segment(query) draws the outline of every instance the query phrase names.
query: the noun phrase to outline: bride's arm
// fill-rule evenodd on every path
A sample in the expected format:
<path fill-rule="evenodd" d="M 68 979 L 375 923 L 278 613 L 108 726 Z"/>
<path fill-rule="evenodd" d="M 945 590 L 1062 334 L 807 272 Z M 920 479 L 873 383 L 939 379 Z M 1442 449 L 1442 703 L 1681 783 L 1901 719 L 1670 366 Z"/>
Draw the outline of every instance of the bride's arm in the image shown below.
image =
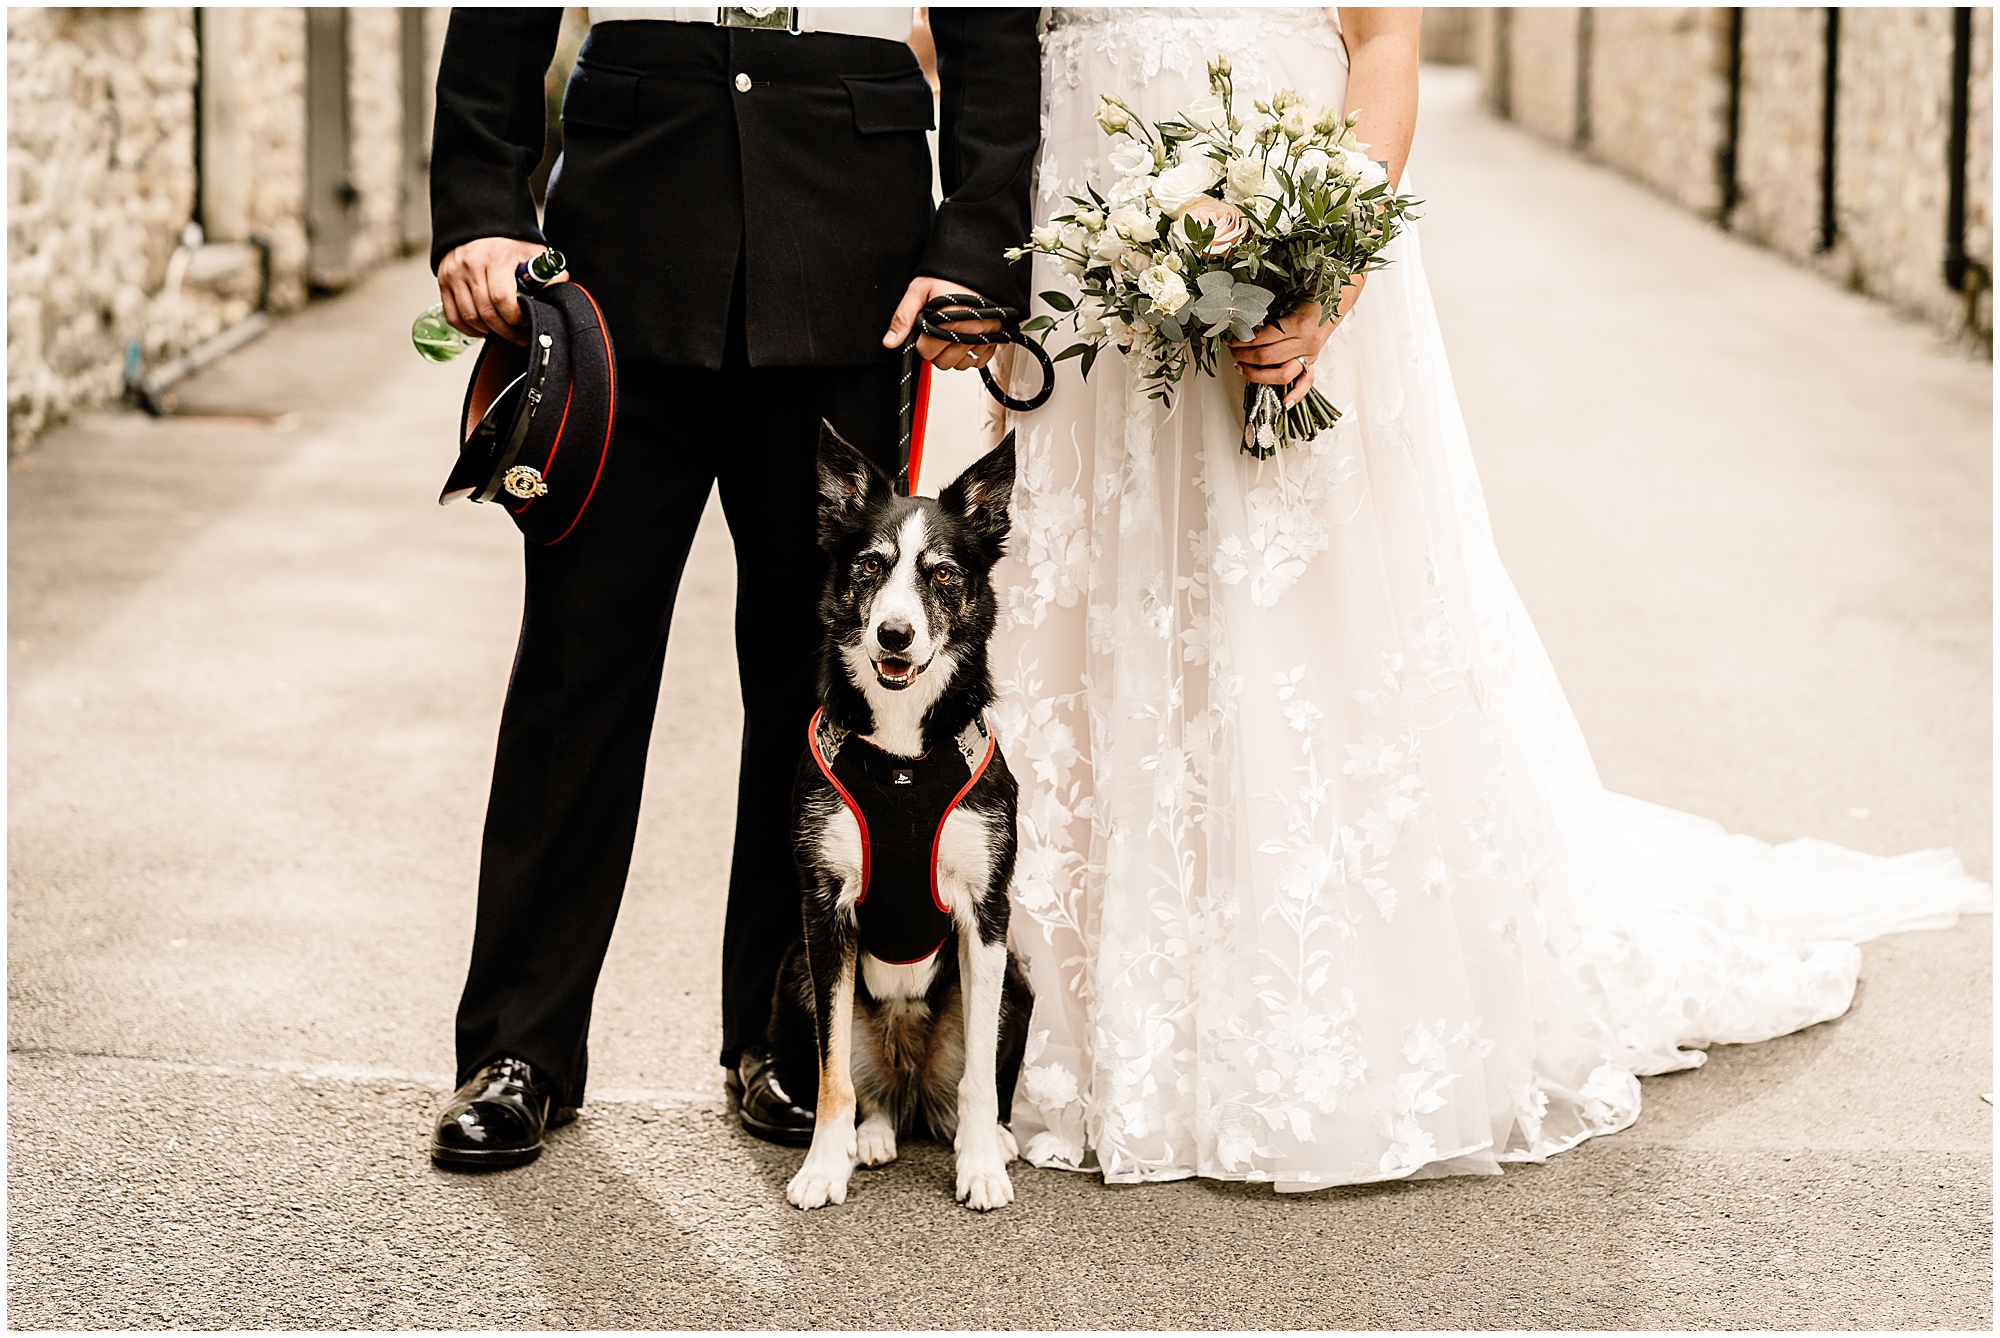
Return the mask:
<path fill-rule="evenodd" d="M 1355 133 L 1371 159 L 1385 162 L 1392 187 L 1400 182 L 1414 135 L 1418 95 L 1418 46 L 1422 10 L 1414 8 L 1340 8 L 1339 26 L 1350 60 L 1344 111 L 1361 111 Z M 1284 401 L 1287 407 L 1302 400 L 1313 384 L 1312 364 L 1337 323 L 1321 323 L 1321 306 L 1309 303 L 1289 315 L 1260 329 L 1252 340 L 1232 348 L 1240 372 L 1251 382 L 1292 386 Z M 1337 312 L 1343 318 L 1359 297 L 1367 276 L 1362 276 L 1343 289 Z"/>
<path fill-rule="evenodd" d="M 1361 111 L 1355 135 L 1367 147 L 1367 157 L 1385 163 L 1392 188 L 1400 183 L 1414 135 L 1418 98 L 1418 52 L 1422 10 L 1411 8 L 1340 8 L 1338 12 L 1343 39 L 1348 50 L 1350 69 L 1343 112 Z"/>

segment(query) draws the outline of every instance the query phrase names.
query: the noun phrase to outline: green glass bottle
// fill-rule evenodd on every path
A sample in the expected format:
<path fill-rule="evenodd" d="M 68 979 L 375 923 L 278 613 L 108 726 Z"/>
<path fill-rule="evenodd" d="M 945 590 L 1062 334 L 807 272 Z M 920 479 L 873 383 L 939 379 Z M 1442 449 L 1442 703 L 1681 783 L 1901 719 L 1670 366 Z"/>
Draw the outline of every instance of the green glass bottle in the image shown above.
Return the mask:
<path fill-rule="evenodd" d="M 442 303 L 436 303 L 423 311 L 416 319 L 411 328 L 412 342 L 417 352 L 428 361 L 442 363 L 455 359 L 473 342 L 446 321 Z"/>
<path fill-rule="evenodd" d="M 448 362 L 462 354 L 474 341 L 450 325 L 445 318 L 442 303 L 436 303 L 421 313 L 412 324 L 411 337 L 416 351 L 427 360 L 436 363 Z M 534 292 L 544 287 L 566 269 L 566 259 L 561 252 L 551 247 L 516 267 L 517 286 L 524 292 Z"/>

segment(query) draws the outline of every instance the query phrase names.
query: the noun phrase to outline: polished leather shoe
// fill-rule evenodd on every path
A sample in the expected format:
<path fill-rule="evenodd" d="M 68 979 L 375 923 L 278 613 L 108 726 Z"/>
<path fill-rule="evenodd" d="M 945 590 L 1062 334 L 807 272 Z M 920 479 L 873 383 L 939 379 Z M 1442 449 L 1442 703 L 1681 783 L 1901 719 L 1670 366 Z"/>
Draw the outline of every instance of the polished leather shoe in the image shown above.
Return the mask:
<path fill-rule="evenodd" d="M 442 1166 L 501 1169 L 533 1162 L 542 1152 L 544 1131 L 575 1119 L 576 1109 L 552 1107 L 552 1091 L 524 1061 L 505 1056 L 483 1067 L 455 1093 L 437 1120 L 430 1148 L 431 1159 Z"/>
<path fill-rule="evenodd" d="M 764 1050 L 752 1047 L 741 1052 L 735 1076 L 740 1087 L 739 1117 L 744 1129 L 761 1139 L 791 1146 L 808 1146 L 812 1140 L 815 1121 L 814 1114 L 796 1104 L 779 1081 L 776 1062 Z"/>

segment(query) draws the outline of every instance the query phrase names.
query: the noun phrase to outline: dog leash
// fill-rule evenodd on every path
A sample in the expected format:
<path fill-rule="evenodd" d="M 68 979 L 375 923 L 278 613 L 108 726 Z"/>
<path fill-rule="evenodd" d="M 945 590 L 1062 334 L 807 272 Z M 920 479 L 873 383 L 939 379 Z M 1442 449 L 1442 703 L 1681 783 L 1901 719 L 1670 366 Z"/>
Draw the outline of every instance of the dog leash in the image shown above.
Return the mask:
<path fill-rule="evenodd" d="M 1011 343 L 1028 349 L 1041 367 L 1042 383 L 1038 392 L 1026 399 L 1013 398 L 999 385 L 988 366 L 978 369 L 986 389 L 1003 407 L 1021 413 L 1039 408 L 1051 397 L 1055 376 L 1052 360 L 1039 343 L 1021 332 L 1021 312 L 965 293 L 939 295 L 924 306 L 902 351 L 897 490 L 903 496 L 909 495 L 914 470 L 921 465 L 921 445 L 927 422 L 932 367 L 916 353 L 918 337 L 926 335 L 959 346 L 988 346 Z M 999 321 L 1001 328 L 993 332 L 965 332 L 945 328 L 950 323 L 986 320 Z"/>

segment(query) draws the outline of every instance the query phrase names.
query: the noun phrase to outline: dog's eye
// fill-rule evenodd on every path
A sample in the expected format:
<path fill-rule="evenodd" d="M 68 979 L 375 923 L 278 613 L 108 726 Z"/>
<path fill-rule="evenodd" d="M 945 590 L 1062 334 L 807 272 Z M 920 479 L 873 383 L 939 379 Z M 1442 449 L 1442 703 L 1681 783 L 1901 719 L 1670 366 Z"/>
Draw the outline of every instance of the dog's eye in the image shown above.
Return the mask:
<path fill-rule="evenodd" d="M 873 555 L 863 558 L 860 566 L 863 573 L 870 576 L 879 575 L 883 569 L 880 559 Z"/>
<path fill-rule="evenodd" d="M 957 573 L 950 567 L 940 566 L 933 572 L 933 579 L 941 585 L 950 585 L 957 577 Z"/>

